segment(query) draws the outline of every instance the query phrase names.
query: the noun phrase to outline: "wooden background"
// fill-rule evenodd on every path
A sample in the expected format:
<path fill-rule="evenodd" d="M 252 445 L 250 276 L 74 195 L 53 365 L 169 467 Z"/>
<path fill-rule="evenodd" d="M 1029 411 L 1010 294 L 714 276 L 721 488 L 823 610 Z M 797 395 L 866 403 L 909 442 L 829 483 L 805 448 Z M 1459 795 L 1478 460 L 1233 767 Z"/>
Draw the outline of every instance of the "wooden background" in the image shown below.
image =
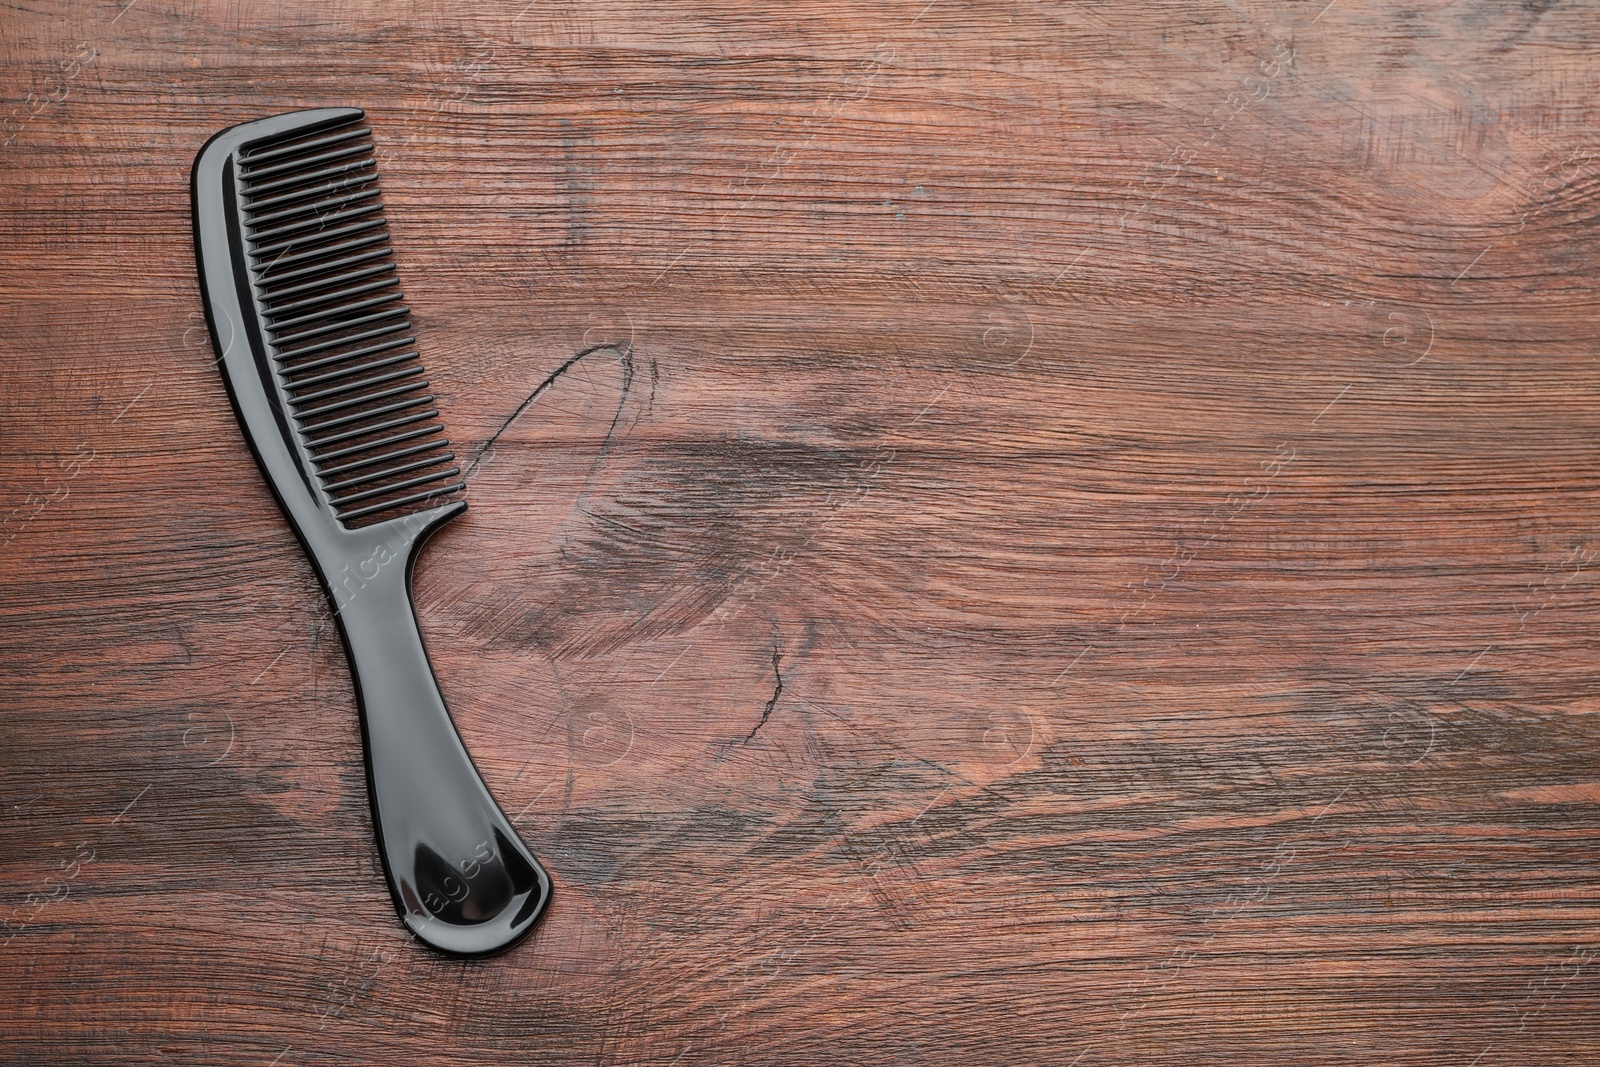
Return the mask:
<path fill-rule="evenodd" d="M 1044 3 L 515 0 L 507 4 L 23 0 L 0 13 L 0 693 L 0 1061 L 9 1064 L 518 1064 L 1586 1065 L 1600 1063 L 1600 555 L 1596 261 L 1600 207 L 1600 4 L 1491 0 Z M 415 593 L 442 689 L 490 785 L 557 882 L 537 935 L 495 960 L 454 962 L 420 949 L 397 923 L 376 865 L 348 670 L 309 570 L 242 442 L 205 337 L 191 251 L 188 167 L 212 131 L 284 109 L 339 104 L 370 110 L 401 269 L 450 436 L 473 463 L 469 514 L 431 545 Z"/>

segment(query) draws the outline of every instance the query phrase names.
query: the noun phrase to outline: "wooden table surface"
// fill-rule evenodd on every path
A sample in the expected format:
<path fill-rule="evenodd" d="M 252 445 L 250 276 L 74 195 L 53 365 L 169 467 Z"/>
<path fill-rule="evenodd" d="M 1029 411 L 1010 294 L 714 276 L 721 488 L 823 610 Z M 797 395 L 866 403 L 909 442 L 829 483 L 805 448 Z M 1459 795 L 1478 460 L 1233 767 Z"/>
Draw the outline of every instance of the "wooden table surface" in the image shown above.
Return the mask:
<path fill-rule="evenodd" d="M 1600 565 L 1595 263 L 1600 202 L 1600 4 L 1538 2 L 798 3 L 523 0 L 490 4 L 24 0 L 0 14 L 0 692 L 0 1061 L 9 1064 L 517 1064 L 1585 1065 L 1600 1063 Z M 211 132 L 267 113 L 338 103 L 370 112 L 399 263 L 448 431 L 472 466 L 468 515 L 431 543 L 416 572 L 418 610 L 445 696 L 490 786 L 556 881 L 537 934 L 500 958 L 463 963 L 426 952 L 396 922 L 374 851 L 351 682 L 319 589 L 239 434 L 204 330 L 190 242 L 189 165 Z"/>

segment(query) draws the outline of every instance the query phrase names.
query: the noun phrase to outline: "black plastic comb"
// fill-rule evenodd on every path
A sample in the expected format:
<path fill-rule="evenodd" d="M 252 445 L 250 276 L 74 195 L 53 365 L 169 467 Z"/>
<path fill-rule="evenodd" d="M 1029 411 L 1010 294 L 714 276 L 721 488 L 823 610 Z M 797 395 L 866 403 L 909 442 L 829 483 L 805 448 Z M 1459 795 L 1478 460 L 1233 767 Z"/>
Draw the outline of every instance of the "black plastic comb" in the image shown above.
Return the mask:
<path fill-rule="evenodd" d="M 192 189 L 197 261 L 211 334 L 235 410 L 269 484 L 312 561 L 332 604 L 347 649 L 360 708 L 373 821 L 388 883 L 402 920 L 422 941 L 442 951 L 470 956 L 504 949 L 530 930 L 550 898 L 550 880 L 491 797 L 448 716 L 418 631 L 410 596 L 411 568 L 425 538 L 465 509 L 462 480 L 436 417 L 395 273 L 379 191 L 371 134 L 358 108 L 302 110 L 235 126 L 212 137 L 195 160 Z"/>

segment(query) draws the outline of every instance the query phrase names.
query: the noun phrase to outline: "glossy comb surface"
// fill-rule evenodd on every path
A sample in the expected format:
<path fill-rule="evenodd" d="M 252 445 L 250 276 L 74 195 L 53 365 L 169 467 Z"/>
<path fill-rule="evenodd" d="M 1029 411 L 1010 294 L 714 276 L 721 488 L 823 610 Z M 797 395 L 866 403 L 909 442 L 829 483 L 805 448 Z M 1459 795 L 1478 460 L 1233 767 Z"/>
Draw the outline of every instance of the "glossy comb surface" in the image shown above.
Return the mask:
<path fill-rule="evenodd" d="M 430 534 L 466 508 L 459 469 L 449 451 L 417 351 L 385 224 L 370 129 L 357 109 L 317 109 L 232 126 L 210 140 L 196 159 L 193 176 L 196 250 L 203 295 L 220 368 L 247 439 L 330 598 L 347 648 L 360 707 L 373 821 L 391 893 L 402 920 L 421 940 L 442 951 L 469 955 L 500 951 L 528 933 L 548 902 L 551 882 L 489 794 L 448 716 L 426 655 L 410 599 L 410 573 L 420 547 Z"/>
<path fill-rule="evenodd" d="M 332 125 L 270 137 L 238 153 L 235 171 L 247 262 L 265 339 L 285 388 L 288 407 L 326 502 L 345 525 L 359 525 L 443 501 L 464 488 L 433 407 L 390 248 L 369 128 L 357 113 Z"/>

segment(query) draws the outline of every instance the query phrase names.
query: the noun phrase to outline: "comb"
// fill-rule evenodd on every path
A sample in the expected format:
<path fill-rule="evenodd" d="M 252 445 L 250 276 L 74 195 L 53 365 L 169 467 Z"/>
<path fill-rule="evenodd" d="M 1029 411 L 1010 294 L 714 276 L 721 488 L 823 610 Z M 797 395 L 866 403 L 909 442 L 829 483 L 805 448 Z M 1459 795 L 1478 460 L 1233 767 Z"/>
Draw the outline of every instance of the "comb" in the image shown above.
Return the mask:
<path fill-rule="evenodd" d="M 195 160 L 192 184 L 196 257 L 211 335 L 234 410 L 263 472 L 329 597 L 347 651 L 359 706 L 372 819 L 384 870 L 400 920 L 423 942 L 448 954 L 477 955 L 501 951 L 529 932 L 549 901 L 551 880 L 505 818 L 473 764 L 443 703 L 417 624 L 410 591 L 412 566 L 427 537 L 466 509 L 463 481 L 439 425 L 395 271 L 380 194 L 371 132 L 358 108 L 297 111 L 231 127 L 210 138 Z"/>

